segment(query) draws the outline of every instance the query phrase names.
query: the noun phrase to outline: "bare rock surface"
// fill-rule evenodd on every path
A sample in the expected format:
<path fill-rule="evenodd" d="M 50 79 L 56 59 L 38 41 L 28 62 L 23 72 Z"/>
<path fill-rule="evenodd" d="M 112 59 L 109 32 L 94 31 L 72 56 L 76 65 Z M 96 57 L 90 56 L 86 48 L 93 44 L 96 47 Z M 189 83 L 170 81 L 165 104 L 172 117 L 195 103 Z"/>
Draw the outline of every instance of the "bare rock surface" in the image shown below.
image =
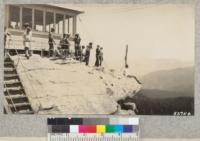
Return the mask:
<path fill-rule="evenodd" d="M 66 59 L 67 60 L 56 59 L 42 58 L 38 55 L 34 55 L 28 60 L 23 56 L 12 56 L 17 69 L 19 75 L 25 89 L 27 95 L 35 112 L 42 114 L 109 114 L 117 110 L 117 100 L 133 95 L 141 89 L 141 85 L 136 82 L 135 79 L 127 78 L 121 75 L 121 73 L 114 70 L 109 70 L 108 68 L 104 68 L 88 67 L 83 63 L 78 62 L 74 60 Z"/>

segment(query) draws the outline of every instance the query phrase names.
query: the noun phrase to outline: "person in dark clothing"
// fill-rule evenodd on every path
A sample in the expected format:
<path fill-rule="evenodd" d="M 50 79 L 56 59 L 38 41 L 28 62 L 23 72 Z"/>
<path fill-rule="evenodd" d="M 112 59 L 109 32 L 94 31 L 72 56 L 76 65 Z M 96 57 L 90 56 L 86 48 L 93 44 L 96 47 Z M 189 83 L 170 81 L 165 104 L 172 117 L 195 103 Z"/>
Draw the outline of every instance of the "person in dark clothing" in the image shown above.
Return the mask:
<path fill-rule="evenodd" d="M 90 55 L 90 51 L 92 48 L 92 43 L 88 43 L 90 44 L 88 45 L 86 50 L 85 57 L 86 66 L 90 65 L 89 64 Z"/>
<path fill-rule="evenodd" d="M 81 39 L 79 35 L 80 34 L 75 34 L 74 42 L 75 48 L 75 58 L 78 59 L 79 57 L 80 52 L 79 54 L 80 51 L 80 45 Z"/>
<path fill-rule="evenodd" d="M 96 53 L 96 57 L 95 66 L 98 67 L 100 62 L 99 61 L 100 50 L 100 46 L 98 45 L 97 44 Z"/>
<path fill-rule="evenodd" d="M 25 52 L 25 56 L 28 60 L 32 55 L 31 50 L 31 41 L 32 35 L 31 28 L 28 26 L 27 26 L 23 35 L 23 40 Z"/>
<path fill-rule="evenodd" d="M 49 40 L 48 42 L 49 44 L 49 57 L 52 57 L 54 54 L 54 46 L 55 42 L 53 34 L 55 31 L 54 27 L 53 29 L 52 27 L 51 30 L 49 33 L 49 38 L 48 36 Z"/>
<path fill-rule="evenodd" d="M 85 54 L 84 49 L 85 51 L 85 46 L 83 46 L 82 45 L 81 50 L 80 62 L 83 62 L 84 60 Z"/>
<path fill-rule="evenodd" d="M 63 34 L 63 37 L 60 42 L 62 53 L 63 51 L 63 53 L 65 59 L 69 53 L 69 36 L 71 35 L 67 34 Z"/>
<path fill-rule="evenodd" d="M 65 51 L 64 49 L 65 57 L 65 59 L 68 54 L 69 56 L 69 51 L 70 41 L 69 43 L 70 34 L 66 34 L 66 39 L 65 37 L 64 42 L 65 46 L 64 47 Z"/>
<path fill-rule="evenodd" d="M 99 66 L 101 66 L 103 61 L 103 47 L 100 48 L 99 59 Z"/>
<path fill-rule="evenodd" d="M 63 36 L 60 41 L 61 50 L 62 49 L 66 48 L 65 47 L 64 40 L 65 42 L 66 34 L 63 34 Z"/>

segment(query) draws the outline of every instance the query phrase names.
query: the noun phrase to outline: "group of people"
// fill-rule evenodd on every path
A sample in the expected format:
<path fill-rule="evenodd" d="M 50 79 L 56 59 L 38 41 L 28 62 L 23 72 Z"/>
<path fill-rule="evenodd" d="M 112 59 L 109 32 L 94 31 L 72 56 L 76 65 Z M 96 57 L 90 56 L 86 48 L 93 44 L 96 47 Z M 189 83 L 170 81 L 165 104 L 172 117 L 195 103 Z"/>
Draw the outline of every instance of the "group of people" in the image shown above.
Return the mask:
<path fill-rule="evenodd" d="M 55 30 L 56 29 L 52 28 L 51 29 L 48 36 L 48 42 L 49 46 L 48 55 L 50 57 L 61 56 L 59 57 L 65 58 L 73 54 L 73 55 L 76 60 L 80 60 L 81 62 L 85 62 L 86 66 L 90 65 L 89 64 L 90 58 L 90 54 L 91 50 L 93 47 L 93 43 L 90 42 L 85 48 L 85 46 L 81 46 L 81 39 L 79 35 L 80 34 L 75 34 L 74 38 L 69 35 L 71 34 L 63 34 L 62 38 L 60 40 L 59 45 L 56 44 L 55 39 Z M 31 48 L 32 35 L 32 32 L 30 27 L 28 23 L 27 22 L 24 26 L 25 30 L 23 34 L 23 43 L 25 51 L 25 56 L 28 60 L 32 55 Z M 102 65 L 103 57 L 103 48 L 98 45 L 97 44 L 96 53 L 96 57 L 95 66 L 98 67 Z M 6 43 L 7 37 L 11 34 L 7 32 L 7 28 L 5 28 L 4 39 L 4 46 L 6 46 Z M 74 43 L 74 53 L 70 52 L 70 41 L 73 41 Z"/>
<path fill-rule="evenodd" d="M 49 33 L 49 57 L 50 57 L 57 55 L 65 56 L 63 57 L 65 58 L 70 55 L 71 55 L 70 48 L 70 41 L 73 41 L 74 43 L 74 56 L 76 60 L 80 60 L 81 62 L 85 62 L 85 63 L 88 67 L 90 58 L 90 52 L 93 46 L 93 43 L 90 42 L 85 49 L 85 46 L 81 46 L 81 39 L 79 35 L 80 34 L 75 34 L 75 36 L 74 38 L 69 35 L 71 34 L 63 34 L 63 36 L 60 41 L 60 45 L 59 47 L 55 47 L 56 43 L 55 42 L 54 35 L 55 29 L 53 28 L 51 28 L 51 30 Z M 97 66 L 97 67 L 102 65 L 103 57 L 103 48 L 98 45 L 97 44 L 96 55 L 96 59 L 95 66 Z"/>

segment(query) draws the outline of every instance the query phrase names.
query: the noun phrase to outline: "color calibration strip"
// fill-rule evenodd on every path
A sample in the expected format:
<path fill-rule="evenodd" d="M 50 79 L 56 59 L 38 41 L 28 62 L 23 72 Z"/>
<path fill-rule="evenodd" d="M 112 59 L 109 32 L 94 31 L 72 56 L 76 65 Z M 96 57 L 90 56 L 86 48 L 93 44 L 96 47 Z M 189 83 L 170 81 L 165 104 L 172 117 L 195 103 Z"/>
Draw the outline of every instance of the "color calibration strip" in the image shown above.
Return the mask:
<path fill-rule="evenodd" d="M 135 125 L 52 125 L 54 126 L 49 126 L 49 133 L 133 133 L 138 131 L 139 127 Z"/>
<path fill-rule="evenodd" d="M 137 141 L 139 138 L 139 119 L 137 118 L 48 118 L 48 140 L 51 141 L 66 141 L 70 140 L 75 141 L 115 141 L 130 141 Z"/>

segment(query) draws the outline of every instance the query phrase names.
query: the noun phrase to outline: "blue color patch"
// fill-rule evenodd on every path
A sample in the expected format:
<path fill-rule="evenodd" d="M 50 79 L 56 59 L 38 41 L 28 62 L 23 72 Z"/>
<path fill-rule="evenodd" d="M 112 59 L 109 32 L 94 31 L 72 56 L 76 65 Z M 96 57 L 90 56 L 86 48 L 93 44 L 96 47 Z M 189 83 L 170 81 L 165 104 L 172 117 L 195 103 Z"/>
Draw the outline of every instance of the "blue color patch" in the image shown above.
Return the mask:
<path fill-rule="evenodd" d="M 115 125 L 115 132 L 118 133 L 123 133 L 123 125 Z"/>

